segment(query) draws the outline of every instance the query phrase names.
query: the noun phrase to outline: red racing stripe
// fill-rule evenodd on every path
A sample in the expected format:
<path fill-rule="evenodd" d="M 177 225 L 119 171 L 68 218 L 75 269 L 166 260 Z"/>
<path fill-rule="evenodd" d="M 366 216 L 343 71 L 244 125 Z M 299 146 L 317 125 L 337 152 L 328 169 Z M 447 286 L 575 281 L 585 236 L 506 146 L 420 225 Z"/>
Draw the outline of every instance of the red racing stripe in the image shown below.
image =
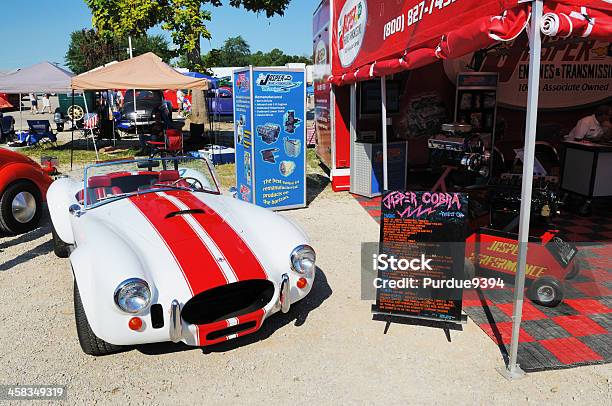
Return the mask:
<path fill-rule="evenodd" d="M 216 260 L 182 216 L 165 217 L 169 213 L 177 211 L 176 206 L 166 199 L 154 193 L 148 193 L 143 195 L 133 196 L 129 199 L 150 223 L 162 239 L 174 257 L 184 276 L 194 296 L 204 291 L 226 284 L 227 282 Z"/>
<path fill-rule="evenodd" d="M 177 198 L 192 209 L 202 209 L 206 214 L 197 214 L 193 216 L 212 238 L 226 258 L 236 274 L 239 280 L 262 279 L 268 279 L 266 272 L 262 265 L 254 253 L 238 232 L 233 229 L 230 224 L 223 219 L 219 214 L 191 193 L 173 191 L 168 193 Z"/>

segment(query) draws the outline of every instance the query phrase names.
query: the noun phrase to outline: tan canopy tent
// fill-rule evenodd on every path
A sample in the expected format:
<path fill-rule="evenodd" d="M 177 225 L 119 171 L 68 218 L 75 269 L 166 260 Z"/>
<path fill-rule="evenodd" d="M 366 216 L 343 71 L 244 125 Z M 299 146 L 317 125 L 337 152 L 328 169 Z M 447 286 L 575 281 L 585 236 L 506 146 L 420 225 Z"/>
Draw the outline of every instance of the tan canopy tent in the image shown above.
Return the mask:
<path fill-rule="evenodd" d="M 163 90 L 168 89 L 192 89 L 207 90 L 209 86 L 209 80 L 195 78 L 184 75 L 176 71 L 153 53 L 148 53 L 81 74 L 72 78 L 71 86 L 73 90 L 127 89 Z"/>

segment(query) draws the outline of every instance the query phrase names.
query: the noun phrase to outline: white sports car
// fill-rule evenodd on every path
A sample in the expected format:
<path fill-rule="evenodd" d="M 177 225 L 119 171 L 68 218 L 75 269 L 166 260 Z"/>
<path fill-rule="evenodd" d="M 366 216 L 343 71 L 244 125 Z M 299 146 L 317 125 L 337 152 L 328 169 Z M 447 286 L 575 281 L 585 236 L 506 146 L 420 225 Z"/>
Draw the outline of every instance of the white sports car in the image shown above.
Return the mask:
<path fill-rule="evenodd" d="M 285 218 L 270 211 L 221 194 L 214 170 L 207 160 L 196 158 L 162 158 L 101 163 L 85 168 L 84 183 L 68 178 L 57 179 L 48 189 L 47 200 L 52 221 L 55 253 L 61 257 L 69 257 L 74 275 L 74 300 L 77 331 L 82 350 L 95 356 L 119 351 L 125 346 L 166 341 L 181 342 L 193 346 L 206 346 L 249 334 L 259 330 L 264 320 L 277 311 L 288 312 L 291 305 L 305 297 L 311 290 L 315 274 L 315 253 L 303 231 Z"/>

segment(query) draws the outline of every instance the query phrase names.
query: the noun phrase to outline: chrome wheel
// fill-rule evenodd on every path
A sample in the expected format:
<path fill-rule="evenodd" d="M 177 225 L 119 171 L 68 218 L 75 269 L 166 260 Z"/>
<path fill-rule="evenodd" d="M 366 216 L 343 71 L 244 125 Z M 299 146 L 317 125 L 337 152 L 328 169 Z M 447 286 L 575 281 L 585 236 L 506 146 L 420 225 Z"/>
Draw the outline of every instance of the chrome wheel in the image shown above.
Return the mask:
<path fill-rule="evenodd" d="M 13 199 L 11 207 L 13 216 L 16 221 L 22 224 L 30 222 L 34 217 L 36 213 L 37 208 L 36 201 L 35 197 L 28 191 L 22 191 L 16 195 Z"/>
<path fill-rule="evenodd" d="M 538 288 L 537 291 L 538 300 L 543 303 L 552 302 L 555 298 L 555 292 L 554 288 L 550 286 L 545 285 Z"/>

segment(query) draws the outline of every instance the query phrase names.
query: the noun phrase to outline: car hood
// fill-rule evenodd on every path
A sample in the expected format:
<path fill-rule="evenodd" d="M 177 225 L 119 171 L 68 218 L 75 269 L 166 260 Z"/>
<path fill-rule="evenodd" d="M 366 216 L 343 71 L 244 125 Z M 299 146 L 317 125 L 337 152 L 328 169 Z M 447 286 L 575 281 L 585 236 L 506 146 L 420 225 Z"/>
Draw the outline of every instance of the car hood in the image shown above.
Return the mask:
<path fill-rule="evenodd" d="M 156 281 L 165 279 L 170 268 L 181 274 L 193 295 L 225 284 L 254 279 L 269 279 L 269 273 L 265 265 L 266 260 L 259 257 L 251 243 L 252 238 L 240 225 L 240 220 L 235 217 L 231 208 L 220 204 L 218 196 L 182 191 L 169 191 L 154 193 L 147 193 L 115 201 L 89 210 L 90 222 L 108 230 L 116 237 L 111 240 L 99 238 L 98 245 L 112 245 L 102 251 L 111 253 L 113 244 L 125 244 L 137 257 L 150 278 Z M 94 228 L 89 233 L 96 233 Z"/>

